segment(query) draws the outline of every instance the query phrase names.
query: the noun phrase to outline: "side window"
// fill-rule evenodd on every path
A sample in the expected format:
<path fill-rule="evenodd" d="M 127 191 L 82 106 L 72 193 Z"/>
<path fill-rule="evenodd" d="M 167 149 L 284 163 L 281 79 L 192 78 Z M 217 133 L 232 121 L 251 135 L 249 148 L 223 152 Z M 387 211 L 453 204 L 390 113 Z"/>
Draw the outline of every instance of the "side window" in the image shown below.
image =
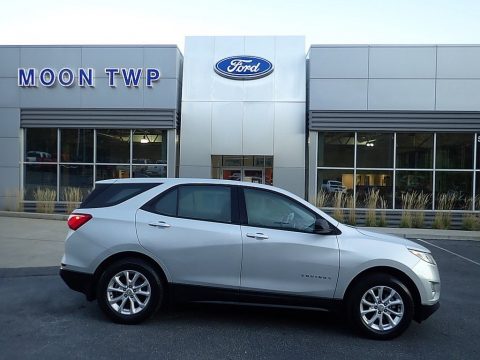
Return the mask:
<path fill-rule="evenodd" d="M 95 188 L 80 205 L 79 208 L 96 208 L 114 206 L 132 198 L 137 195 L 161 184 L 162 183 L 121 183 L 119 184 L 97 184 Z"/>
<path fill-rule="evenodd" d="M 232 218 L 231 213 L 231 191 L 230 187 L 224 186 L 214 186 L 196 185 L 194 186 L 180 186 L 178 189 L 179 193 L 178 200 L 178 216 L 183 217 L 202 220 L 230 223 Z"/>
<path fill-rule="evenodd" d="M 309 232 L 313 232 L 316 218 L 316 214 L 310 211 L 294 201 L 272 192 L 249 188 L 244 188 L 244 192 L 247 215 L 248 225 L 252 226 Z"/>
<path fill-rule="evenodd" d="M 178 189 L 173 190 L 168 192 L 164 195 L 160 197 L 157 201 L 148 206 L 148 210 L 162 215 L 171 216 L 176 216 L 177 210 L 177 197 Z"/>

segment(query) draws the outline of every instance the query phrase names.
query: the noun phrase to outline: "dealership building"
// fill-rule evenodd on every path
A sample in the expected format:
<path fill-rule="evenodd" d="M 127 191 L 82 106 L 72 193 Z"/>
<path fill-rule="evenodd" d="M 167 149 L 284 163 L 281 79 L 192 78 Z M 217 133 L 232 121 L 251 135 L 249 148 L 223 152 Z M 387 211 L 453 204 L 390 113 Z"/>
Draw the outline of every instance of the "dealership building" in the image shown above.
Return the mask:
<path fill-rule="evenodd" d="M 27 207 L 41 201 L 40 190 L 48 190 L 59 207 L 69 200 L 73 188 L 85 195 L 93 188 L 95 181 L 111 178 L 138 177 L 184 177 L 229 179 L 263 183 L 282 187 L 317 204 L 325 193 L 343 192 L 352 196 L 358 208 L 364 208 L 368 192 L 377 189 L 387 211 L 402 208 L 405 194 L 414 192 L 428 194 L 427 209 L 435 210 L 442 194 L 455 194 L 455 209 L 480 210 L 480 170 L 480 45 L 313 45 L 305 52 L 305 37 L 292 36 L 260 37 L 186 37 L 184 55 L 175 45 L 141 46 L 0 46 L 0 207 L 7 208 L 19 196 Z"/>

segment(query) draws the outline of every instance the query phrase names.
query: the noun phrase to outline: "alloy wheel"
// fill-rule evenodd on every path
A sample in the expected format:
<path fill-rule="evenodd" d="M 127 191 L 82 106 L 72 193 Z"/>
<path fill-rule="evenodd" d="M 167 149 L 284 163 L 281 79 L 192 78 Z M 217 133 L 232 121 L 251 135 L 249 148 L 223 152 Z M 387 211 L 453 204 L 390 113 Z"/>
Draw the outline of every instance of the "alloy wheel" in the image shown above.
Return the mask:
<path fill-rule="evenodd" d="M 151 288 L 150 283 L 146 277 L 141 273 L 135 270 L 123 270 L 112 277 L 107 286 L 106 294 L 108 303 L 113 310 L 123 315 L 132 315 L 137 314 L 143 310 L 147 305 L 151 297 Z"/>
<path fill-rule="evenodd" d="M 405 308 L 403 300 L 399 293 L 390 287 L 386 286 L 376 286 L 367 290 L 363 295 L 360 302 L 360 313 L 363 323 L 369 328 L 378 332 L 385 332 L 394 329 L 401 321 L 404 315 Z"/>

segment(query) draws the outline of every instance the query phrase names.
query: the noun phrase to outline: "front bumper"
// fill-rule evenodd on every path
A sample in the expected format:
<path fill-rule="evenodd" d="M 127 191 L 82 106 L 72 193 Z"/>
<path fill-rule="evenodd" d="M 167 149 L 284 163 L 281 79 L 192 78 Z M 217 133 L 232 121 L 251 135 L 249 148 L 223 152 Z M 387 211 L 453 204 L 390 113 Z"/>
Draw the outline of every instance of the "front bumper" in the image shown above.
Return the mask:
<path fill-rule="evenodd" d="M 415 318 L 414 316 L 415 321 L 419 322 L 419 323 L 425 320 L 431 316 L 432 314 L 438 310 L 440 306 L 440 302 L 438 302 L 432 305 L 422 305 L 418 306 L 415 312 Z"/>
<path fill-rule="evenodd" d="M 72 290 L 80 292 L 86 295 L 87 300 L 91 301 L 95 299 L 94 280 L 93 274 L 83 273 L 65 269 L 66 268 L 60 267 L 59 274 L 63 280 L 68 286 Z"/>

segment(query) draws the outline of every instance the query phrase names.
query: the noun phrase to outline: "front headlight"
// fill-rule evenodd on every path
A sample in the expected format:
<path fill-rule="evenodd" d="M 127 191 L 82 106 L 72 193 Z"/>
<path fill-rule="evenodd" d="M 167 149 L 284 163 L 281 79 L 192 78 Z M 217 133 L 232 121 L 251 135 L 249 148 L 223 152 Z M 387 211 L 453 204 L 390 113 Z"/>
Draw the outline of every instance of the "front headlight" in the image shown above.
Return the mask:
<path fill-rule="evenodd" d="M 410 252 L 422 260 L 426 262 L 431 264 L 436 265 L 436 263 L 431 253 L 424 252 L 412 249 L 408 249 Z"/>

